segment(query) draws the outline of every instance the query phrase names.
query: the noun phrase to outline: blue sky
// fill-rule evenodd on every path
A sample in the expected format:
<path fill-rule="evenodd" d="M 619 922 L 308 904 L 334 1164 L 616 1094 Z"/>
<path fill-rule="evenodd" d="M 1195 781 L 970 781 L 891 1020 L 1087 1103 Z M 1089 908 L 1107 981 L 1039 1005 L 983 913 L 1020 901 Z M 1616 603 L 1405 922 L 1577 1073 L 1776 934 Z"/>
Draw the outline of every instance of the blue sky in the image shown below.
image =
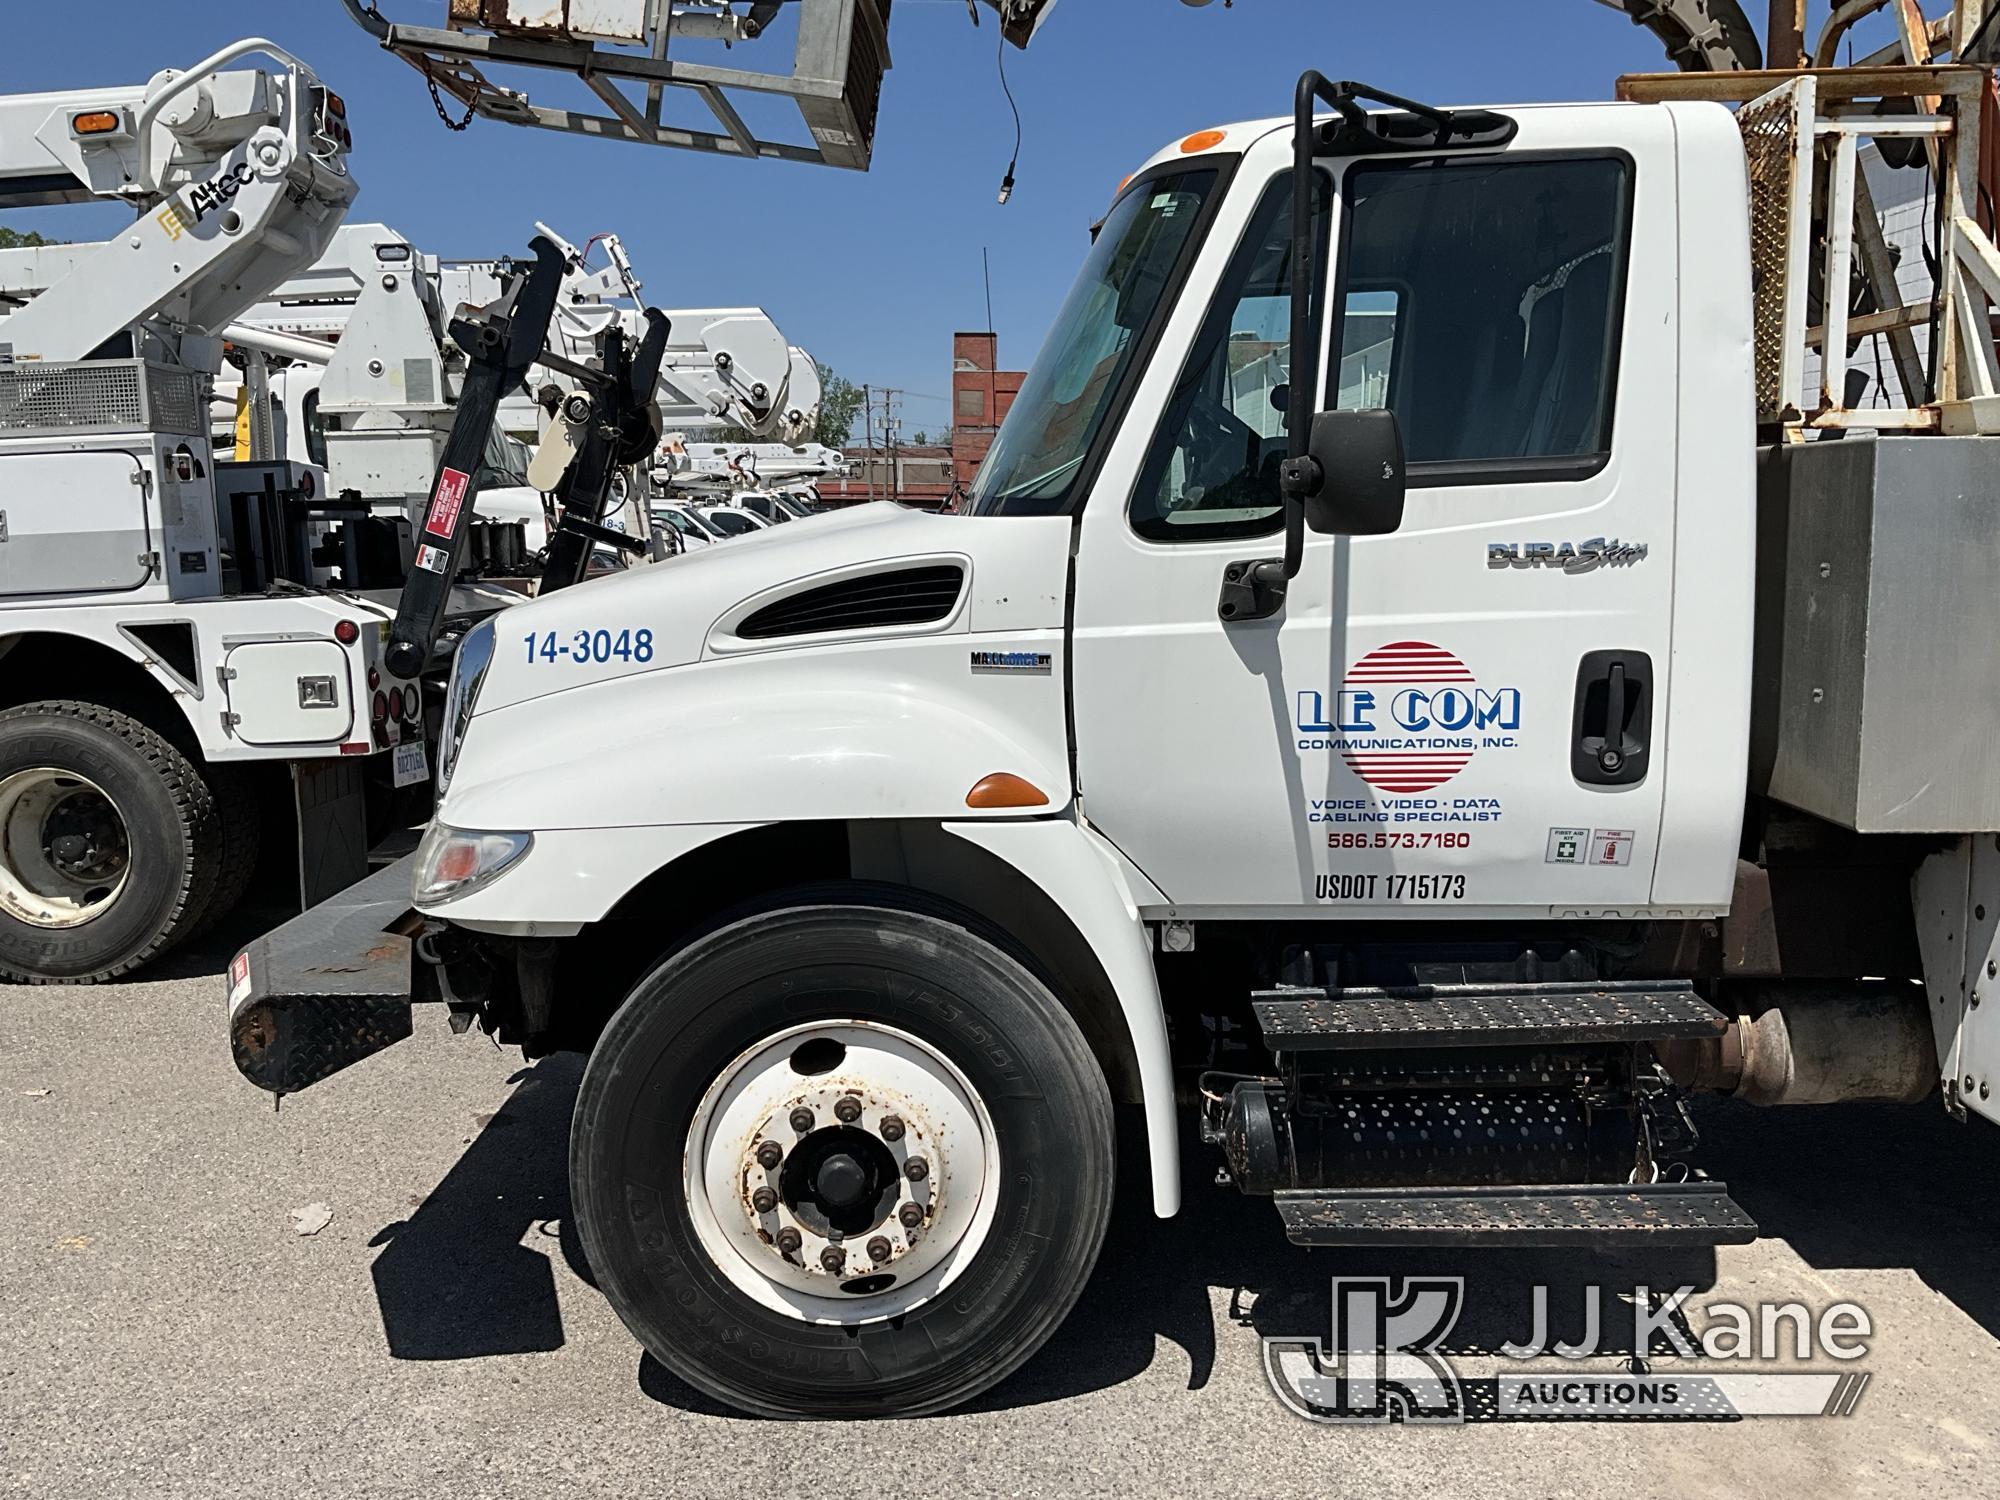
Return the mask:
<path fill-rule="evenodd" d="M 1211 123 L 1284 113 L 1298 72 L 1307 65 L 1441 103 L 1608 97 L 1615 74 L 1665 65 L 1654 38 L 1591 0 L 1240 0 L 1195 8 L 1170 0 L 1062 0 L 1027 53 L 1007 48 L 1008 77 L 1023 114 L 1024 140 L 1013 202 L 994 202 L 1014 134 L 996 74 L 992 15 L 974 32 L 962 0 L 895 0 L 875 160 L 868 174 L 601 142 L 480 121 L 458 136 L 438 123 L 419 75 L 373 45 L 333 0 L 123 0 L 87 7 L 13 4 L 0 57 L 0 92 L 141 82 L 162 66 L 185 66 L 237 36 L 264 34 L 304 56 L 349 101 L 361 193 L 352 217 L 390 222 L 426 251 L 478 257 L 523 249 L 538 218 L 574 241 L 614 229 L 626 242 L 650 299 L 663 306 L 764 305 L 790 337 L 851 379 L 905 388 L 904 437 L 946 425 L 950 332 L 985 324 L 980 249 L 991 252 L 993 313 L 1004 366 L 1023 367 L 1036 350 L 1115 184 L 1163 143 Z M 82 208 L 9 213 L 7 223 L 71 239 L 102 238 L 123 220 L 116 209 Z M 392 19 L 438 25 L 446 0 L 379 0 Z M 526 75 L 537 98 L 560 96 L 561 80 Z M 747 49 L 730 62 L 766 67 Z"/>

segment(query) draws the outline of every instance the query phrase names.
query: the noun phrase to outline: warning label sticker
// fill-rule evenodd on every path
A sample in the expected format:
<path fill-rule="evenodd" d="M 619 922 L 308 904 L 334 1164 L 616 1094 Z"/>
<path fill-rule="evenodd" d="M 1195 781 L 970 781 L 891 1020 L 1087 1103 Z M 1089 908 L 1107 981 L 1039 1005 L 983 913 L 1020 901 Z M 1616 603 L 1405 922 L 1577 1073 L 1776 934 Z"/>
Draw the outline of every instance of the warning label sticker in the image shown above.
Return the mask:
<path fill-rule="evenodd" d="M 446 549 L 424 544 L 419 546 L 416 557 L 416 564 L 419 568 L 439 573 L 445 572 L 448 555 Z"/>
<path fill-rule="evenodd" d="M 469 474 L 446 466 L 441 471 L 425 523 L 425 531 L 448 540 L 451 536 L 469 484 Z"/>
<path fill-rule="evenodd" d="M 1590 864 L 1604 866 L 1630 864 L 1636 830 L 1606 829 L 1593 829 L 1591 837 Z"/>

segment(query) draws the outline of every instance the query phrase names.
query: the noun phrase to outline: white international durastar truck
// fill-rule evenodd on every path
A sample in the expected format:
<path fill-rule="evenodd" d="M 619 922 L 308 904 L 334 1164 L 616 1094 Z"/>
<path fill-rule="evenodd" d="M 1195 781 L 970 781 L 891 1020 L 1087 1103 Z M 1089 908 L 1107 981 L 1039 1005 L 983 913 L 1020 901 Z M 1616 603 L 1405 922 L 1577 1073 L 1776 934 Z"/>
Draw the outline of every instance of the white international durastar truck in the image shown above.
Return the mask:
<path fill-rule="evenodd" d="M 844 1416 L 941 1410 L 1003 1379 L 1050 1335 L 1086 1284 L 1112 1201 L 1114 1099 L 1139 1104 L 1154 1207 L 1176 1213 L 1183 1102 L 1240 1190 L 1269 1196 L 1300 1245 L 1703 1245 L 1748 1240 L 1756 1226 L 1701 1169 L 1686 1094 L 1711 1088 L 1762 1104 L 1941 1097 L 1974 1130 L 2000 1117 L 2000 768 L 1996 382 L 1987 304 L 2000 294 L 2000 257 L 1976 215 L 1983 65 L 1927 66 L 1627 79 L 1620 103 L 1444 111 L 1307 73 L 1292 117 L 1200 130 L 1162 149 L 1123 185 L 959 517 L 864 506 L 520 607 L 464 639 L 450 689 L 438 816 L 416 857 L 244 951 L 229 970 L 232 1049 L 253 1083 L 290 1093 L 408 1034 L 417 1000 L 536 1054 L 588 1050 L 571 1136 L 572 1211 L 597 1284 L 652 1355 L 705 1393 L 760 1414 Z M 1930 175 L 1946 240 L 1931 297 L 1901 304 L 1856 208 L 1857 148 L 1871 138 Z M 1889 334 L 1909 399 L 1866 407 L 1846 374 L 1855 340 Z"/>

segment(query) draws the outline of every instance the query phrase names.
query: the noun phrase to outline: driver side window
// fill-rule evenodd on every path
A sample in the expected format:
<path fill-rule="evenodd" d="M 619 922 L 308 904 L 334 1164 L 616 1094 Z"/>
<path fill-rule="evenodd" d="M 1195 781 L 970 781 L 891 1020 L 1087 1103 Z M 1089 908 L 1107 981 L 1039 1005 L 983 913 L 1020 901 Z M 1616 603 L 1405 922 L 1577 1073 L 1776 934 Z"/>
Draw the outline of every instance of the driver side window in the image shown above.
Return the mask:
<path fill-rule="evenodd" d="M 1277 470 L 1287 448 L 1285 407 L 1288 395 L 1292 274 L 1292 191 L 1288 174 L 1272 181 L 1258 205 L 1171 397 L 1134 495 L 1130 520 L 1139 534 L 1155 540 L 1209 540 L 1270 532 L 1282 513 Z M 1326 266 L 1328 183 L 1320 177 L 1315 212 L 1320 241 L 1315 264 Z"/>

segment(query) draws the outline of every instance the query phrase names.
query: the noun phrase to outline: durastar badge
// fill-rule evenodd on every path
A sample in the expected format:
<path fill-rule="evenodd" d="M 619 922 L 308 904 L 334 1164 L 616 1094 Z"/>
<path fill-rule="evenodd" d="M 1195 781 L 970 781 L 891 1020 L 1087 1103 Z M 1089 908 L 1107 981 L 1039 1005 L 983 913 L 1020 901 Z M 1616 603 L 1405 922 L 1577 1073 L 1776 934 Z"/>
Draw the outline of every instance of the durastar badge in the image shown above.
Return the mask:
<path fill-rule="evenodd" d="M 1525 569 L 1549 568 L 1573 574 L 1593 571 L 1601 567 L 1628 567 L 1646 559 L 1649 549 L 1646 543 L 1627 544 L 1618 539 L 1596 537 L 1580 543 L 1531 542 L 1527 543 L 1488 542 L 1487 561 L 1490 569 L 1508 568 Z"/>

